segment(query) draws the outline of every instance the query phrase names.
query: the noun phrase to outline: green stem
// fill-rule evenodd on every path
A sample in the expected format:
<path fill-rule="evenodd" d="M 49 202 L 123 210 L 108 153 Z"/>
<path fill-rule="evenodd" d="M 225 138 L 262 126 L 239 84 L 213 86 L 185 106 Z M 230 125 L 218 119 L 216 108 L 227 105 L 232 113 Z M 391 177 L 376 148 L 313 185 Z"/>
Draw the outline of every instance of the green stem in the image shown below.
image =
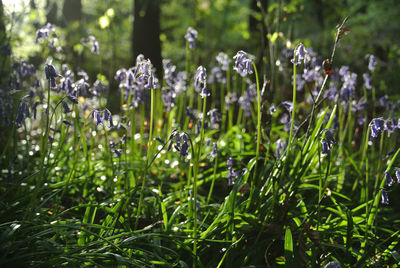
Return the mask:
<path fill-rule="evenodd" d="M 141 210 L 144 195 L 144 191 L 146 179 L 147 172 L 149 167 L 149 160 L 151 153 L 152 143 L 153 121 L 154 95 L 154 89 L 150 89 L 151 93 L 151 101 L 150 120 L 150 124 L 148 144 L 146 161 L 146 165 L 144 171 L 142 184 L 139 201 L 136 218 L 135 224 L 135 228 L 134 229 L 136 230 L 138 226 L 138 222 Z"/>

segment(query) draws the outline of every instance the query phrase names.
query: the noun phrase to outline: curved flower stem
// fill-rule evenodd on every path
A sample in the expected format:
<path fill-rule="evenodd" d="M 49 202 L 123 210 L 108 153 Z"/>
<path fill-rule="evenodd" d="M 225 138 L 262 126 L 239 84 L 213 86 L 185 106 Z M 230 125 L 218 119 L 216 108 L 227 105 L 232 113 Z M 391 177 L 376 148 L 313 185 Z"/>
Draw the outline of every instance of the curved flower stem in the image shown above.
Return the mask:
<path fill-rule="evenodd" d="M 296 66 L 295 61 L 296 63 L 296 59 L 294 59 L 293 68 L 293 91 L 292 108 L 291 123 L 289 137 L 286 156 L 286 162 L 288 158 L 290 153 L 291 145 L 293 134 L 294 123 L 296 107 L 296 94 L 297 90 L 296 79 L 296 72 L 297 74 Z"/>
<path fill-rule="evenodd" d="M 149 164 L 149 160 L 151 153 L 152 144 L 153 120 L 154 100 L 154 90 L 156 89 L 150 89 L 151 93 L 151 103 L 150 118 L 150 122 L 149 135 L 147 153 L 145 169 L 144 171 L 142 185 L 141 189 L 140 194 L 137 212 L 136 216 L 135 225 L 134 229 L 136 230 L 138 226 L 138 222 L 141 210 L 142 202 L 143 202 L 144 192 L 145 185 L 147 172 L 150 164 L 151 162 Z"/>
<path fill-rule="evenodd" d="M 248 209 L 249 208 L 252 202 L 253 195 L 256 187 L 256 176 L 258 165 L 258 160 L 260 152 L 261 134 L 261 104 L 260 89 L 257 68 L 254 61 L 252 59 L 252 64 L 253 66 L 256 79 L 257 93 L 257 137 L 256 156 L 256 160 L 254 169 L 253 178 L 251 183 L 251 187 L 249 199 L 250 201 L 247 205 Z"/>

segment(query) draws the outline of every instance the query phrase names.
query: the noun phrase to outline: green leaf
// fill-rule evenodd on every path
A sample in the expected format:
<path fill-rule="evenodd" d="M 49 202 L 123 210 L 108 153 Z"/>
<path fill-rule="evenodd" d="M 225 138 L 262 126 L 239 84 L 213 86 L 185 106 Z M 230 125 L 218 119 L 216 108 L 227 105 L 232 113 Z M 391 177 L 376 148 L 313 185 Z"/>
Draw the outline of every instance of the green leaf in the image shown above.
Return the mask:
<path fill-rule="evenodd" d="M 289 226 L 286 230 L 285 235 L 284 248 L 285 260 L 285 264 L 290 267 L 293 267 L 294 263 L 293 244 L 292 234 Z"/>

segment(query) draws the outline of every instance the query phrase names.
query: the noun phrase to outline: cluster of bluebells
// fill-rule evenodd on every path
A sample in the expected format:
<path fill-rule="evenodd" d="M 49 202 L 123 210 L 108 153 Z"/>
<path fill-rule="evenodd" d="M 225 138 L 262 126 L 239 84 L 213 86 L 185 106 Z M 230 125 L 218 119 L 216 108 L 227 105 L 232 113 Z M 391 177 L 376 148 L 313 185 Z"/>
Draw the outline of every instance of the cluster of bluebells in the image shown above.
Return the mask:
<path fill-rule="evenodd" d="M 371 139 L 380 137 L 383 131 L 388 131 L 388 133 L 393 133 L 395 129 L 400 129 L 400 119 L 396 122 L 393 118 L 391 119 L 385 119 L 382 117 L 378 117 L 380 118 L 376 118 L 372 119 L 369 125 L 370 129 L 370 141 Z"/>
<path fill-rule="evenodd" d="M 50 23 L 48 23 L 43 27 L 41 28 L 36 31 L 36 36 L 35 43 L 37 44 L 44 41 L 45 40 L 50 40 L 48 41 L 48 45 L 51 49 L 52 48 L 56 49 L 57 52 L 60 52 L 62 50 L 61 46 L 55 44 L 59 43 L 58 42 L 58 38 L 55 36 L 51 38 L 52 35 L 55 35 L 55 30 L 54 26 Z"/>
<path fill-rule="evenodd" d="M 105 122 L 109 122 L 110 127 L 114 127 L 112 115 L 110 111 L 106 108 L 102 111 L 102 112 L 98 110 L 94 110 L 92 114 L 93 118 L 94 121 L 96 125 L 103 124 L 103 126 Z"/>
<path fill-rule="evenodd" d="M 164 76 L 164 85 L 162 88 L 162 97 L 164 104 L 165 109 L 170 112 L 175 105 L 177 96 L 186 90 L 186 72 L 176 72 L 176 66 L 172 64 L 170 60 L 164 58 L 163 62 Z"/>
<path fill-rule="evenodd" d="M 188 156 L 189 152 L 188 152 L 191 141 L 191 140 L 189 136 L 186 132 L 179 133 L 176 129 L 174 130 L 173 130 L 168 140 L 170 142 L 167 151 L 170 151 L 172 147 L 177 151 L 179 151 L 179 156 L 184 157 Z M 161 142 L 164 143 L 161 139 L 157 139 Z"/>
<path fill-rule="evenodd" d="M 221 118 L 219 113 L 218 112 L 216 108 L 209 110 L 207 113 L 208 116 L 210 116 L 210 124 L 212 129 L 217 129 L 218 127 L 218 123 L 221 122 Z"/>
<path fill-rule="evenodd" d="M 384 174 L 385 178 L 385 187 L 387 187 L 387 188 L 393 186 L 395 182 L 390 173 L 389 172 L 385 172 Z M 387 205 L 389 204 L 389 200 L 388 195 L 386 188 L 382 188 L 381 189 L 381 203 Z M 395 168 L 395 175 L 398 183 L 400 184 L 400 168 L 396 167 Z"/>
<path fill-rule="evenodd" d="M 237 54 L 232 58 L 236 60 L 235 61 L 233 69 L 236 71 L 243 77 L 247 76 L 248 74 L 252 74 L 253 72 L 251 69 L 252 61 L 254 60 L 254 56 L 247 53 L 241 50 L 237 52 Z"/>
<path fill-rule="evenodd" d="M 36 70 L 34 66 L 24 61 L 15 61 L 12 65 L 11 74 L 10 72 L 8 83 L 8 87 L 11 89 L 19 90 L 23 88 L 33 88 L 31 87 L 38 88 L 39 86 L 39 81 L 36 77 Z M 25 85 L 23 85 L 24 81 L 31 84 Z"/>
<path fill-rule="evenodd" d="M 195 41 L 198 37 L 198 31 L 191 27 L 188 27 L 187 32 L 184 37 L 187 41 L 189 45 L 189 49 L 190 47 L 191 49 L 195 47 Z"/>
<path fill-rule="evenodd" d="M 127 70 L 124 68 L 117 71 L 114 78 L 119 82 L 119 88 L 124 94 L 124 101 L 127 101 L 129 96 L 133 97 L 132 98 L 132 106 L 138 107 L 141 102 L 144 102 L 145 92 L 146 89 L 154 89 L 159 87 L 157 79 L 155 75 L 155 71 L 149 59 L 145 59 L 143 55 L 138 55 L 136 62 L 136 66 L 132 67 Z"/>
<path fill-rule="evenodd" d="M 229 68 L 230 59 L 229 59 L 228 55 L 223 52 L 219 52 L 219 53 L 216 57 L 217 62 L 221 65 L 221 70 L 223 71 L 227 71 Z"/>
<path fill-rule="evenodd" d="M 243 173 L 243 170 L 240 170 L 234 171 L 233 167 L 236 161 L 234 158 L 230 157 L 229 156 L 226 163 L 228 167 L 228 177 L 227 175 L 228 183 L 229 188 L 235 184 L 234 179 L 236 179 L 240 177 Z"/>
<path fill-rule="evenodd" d="M 84 39 L 81 40 L 82 44 L 85 45 L 90 44 L 91 48 L 90 48 L 92 53 L 98 55 L 100 52 L 100 47 L 98 42 L 94 36 L 92 35 L 91 34 L 88 38 Z"/>

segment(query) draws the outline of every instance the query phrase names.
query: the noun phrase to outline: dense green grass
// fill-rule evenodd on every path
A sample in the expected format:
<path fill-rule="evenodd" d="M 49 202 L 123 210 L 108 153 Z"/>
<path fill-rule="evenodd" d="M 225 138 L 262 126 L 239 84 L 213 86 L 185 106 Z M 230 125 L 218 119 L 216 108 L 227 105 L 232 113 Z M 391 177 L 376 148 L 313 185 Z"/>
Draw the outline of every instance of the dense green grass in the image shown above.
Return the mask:
<path fill-rule="evenodd" d="M 123 267 L 171 266 L 226 267 L 321 267 L 334 260 L 344 267 L 386 266 L 395 267 L 400 260 L 398 241 L 400 237 L 399 203 L 396 199 L 399 185 L 388 186 L 386 172 L 394 176 L 398 162 L 398 128 L 392 133 L 385 129 L 377 138 L 370 138 L 373 123 L 369 124 L 372 118 L 384 116 L 387 124 L 395 115 L 392 109 L 382 110 L 375 99 L 375 88 L 368 90 L 358 82 L 356 94 L 345 102 L 339 97 L 334 101 L 325 96 L 330 80 L 329 69 L 319 71 L 323 80 L 306 83 L 303 91 L 298 91 L 296 79 L 293 84 L 292 109 L 276 102 L 276 113 L 267 111 L 273 104 L 266 101 L 269 86 L 266 79 L 259 79 L 254 59 L 246 53 L 245 59 L 251 66 L 251 73 L 244 78 L 236 73 L 232 59 L 227 71 L 221 71 L 228 83 L 200 81 L 200 86 L 208 88 L 212 96 L 201 98 L 193 85 L 196 69 L 193 50 L 188 44 L 186 50 L 186 90 L 176 97 L 176 103 L 172 109 L 164 109 L 161 88 L 143 89 L 143 98 L 136 107 L 134 90 L 121 93 L 121 113 L 113 115 L 112 127 L 109 120 L 96 124 L 96 115 L 107 120 L 104 97 L 87 94 L 73 98 L 68 92 L 51 89 L 43 71 L 21 77 L 21 90 L 3 90 L 3 103 L 11 102 L 12 111 L 7 114 L 10 123 L 2 129 L 0 203 L 0 263 L 2 267 L 118 266 Z M 256 94 L 250 103 L 250 113 L 248 117 L 238 103 L 225 103 L 233 93 L 243 96 L 247 77 L 256 83 Z M 38 100 L 37 120 L 31 115 L 18 124 L 18 109 L 26 101 L 32 114 L 32 105 Z M 137 60 L 137 80 L 140 75 L 150 80 L 154 75 L 146 61 Z M 289 77 L 300 73 L 305 68 L 304 61 L 299 65 L 291 64 L 289 58 L 285 71 Z M 222 113 L 222 120 L 212 127 L 208 113 L 213 107 Z M 363 95 L 368 107 L 361 111 L 351 109 Z M 41 85 L 34 91 L 35 97 L 26 96 L 37 76 Z M 340 26 L 330 59 L 331 65 L 342 34 Z M 381 204 L 382 187 L 388 192 L 390 205 Z M 199 110 L 195 120 L 187 114 L 187 106 Z M 367 120 L 361 125 L 356 123 L 360 114 L 365 114 Z M 285 115 L 295 120 L 288 121 L 287 130 L 281 118 Z M 325 152 L 322 143 L 330 141 L 330 153 Z M 61 61 L 54 60 L 55 68 L 61 73 Z M 288 145 L 278 149 L 278 138 Z M 214 141 L 219 149 L 216 156 L 212 151 Z M 308 98 L 318 85 L 318 92 L 307 102 Z M 296 46 L 294 62 L 300 60 Z M 165 77 L 160 86 L 168 87 Z M 227 178 L 234 175 L 230 184 Z"/>

